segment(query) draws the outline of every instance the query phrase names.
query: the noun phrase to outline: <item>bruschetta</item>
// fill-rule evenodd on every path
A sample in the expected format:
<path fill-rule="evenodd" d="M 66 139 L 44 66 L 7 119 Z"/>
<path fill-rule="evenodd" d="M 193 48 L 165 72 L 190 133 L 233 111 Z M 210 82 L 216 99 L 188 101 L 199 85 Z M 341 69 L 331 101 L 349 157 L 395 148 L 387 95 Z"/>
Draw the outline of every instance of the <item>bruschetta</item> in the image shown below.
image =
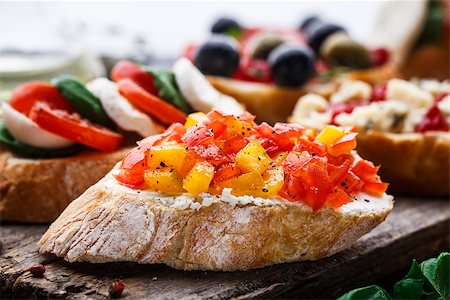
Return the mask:
<path fill-rule="evenodd" d="M 179 90 L 173 73 L 169 70 L 144 69 L 133 63 L 124 61 L 117 64 L 112 71 L 112 81 L 106 78 L 98 78 L 85 84 L 72 77 L 65 76 L 57 78 L 50 83 L 33 81 L 26 83 L 15 89 L 9 102 L 2 104 L 2 121 L 0 128 L 0 141 L 2 145 L 0 156 L 0 220 L 5 221 L 38 222 L 51 222 L 60 214 L 67 204 L 100 179 L 135 145 L 135 141 L 143 137 L 162 132 L 164 127 L 176 122 L 184 122 L 187 114 L 193 112 L 193 108 Z M 231 112 L 242 111 L 241 106 L 229 96 L 226 101 L 222 99 L 208 99 L 211 106 L 217 105 L 223 109 Z M 188 66 L 187 70 L 180 70 L 181 78 L 187 78 L 183 73 L 195 74 L 196 68 Z M 184 80 L 182 85 L 188 92 L 193 83 Z M 204 77 L 197 71 L 201 77 L 196 80 L 197 84 L 203 80 L 207 84 L 204 90 L 208 90 L 208 83 Z M 209 86 L 209 93 L 214 92 L 219 93 Z M 187 95 L 190 100 L 196 93 Z M 202 106 L 207 112 L 212 108 Z M 193 104 L 201 103 L 202 98 Z M 229 103 L 223 107 L 218 104 Z"/>
<path fill-rule="evenodd" d="M 344 128 L 329 126 L 319 133 L 294 124 L 257 125 L 252 114 L 230 115 L 215 110 L 207 114 L 196 113 L 189 116 L 185 124 L 174 123 L 164 133 L 145 138 L 104 178 L 71 203 L 40 240 L 40 252 L 56 254 L 70 262 L 83 261 L 98 263 L 117 261 L 128 261 L 151 264 L 162 263 L 181 270 L 205 270 L 228 271 L 253 269 L 279 263 L 318 259 L 329 256 L 350 246 L 361 236 L 375 227 L 386 218 L 393 206 L 393 197 L 385 193 L 387 186 L 377 174 L 378 167 L 358 156 L 355 151 L 357 133 Z"/>
<path fill-rule="evenodd" d="M 289 121 L 318 129 L 324 128 L 329 124 L 335 124 L 341 126 L 354 126 L 358 131 L 358 151 L 361 156 L 383 166 L 379 173 L 390 182 L 390 191 L 409 195 L 445 197 L 449 195 L 450 182 L 449 173 L 450 139 L 449 127 L 450 119 L 450 85 L 447 81 L 423 80 L 407 81 L 393 78 L 384 85 L 372 87 L 364 82 L 356 81 L 348 81 L 343 83 L 338 91 L 330 97 L 330 103 L 319 95 L 310 94 L 300 98 Z"/>
<path fill-rule="evenodd" d="M 326 97 L 334 92 L 343 79 L 358 79 L 374 84 L 387 81 L 396 74 L 395 69 L 389 58 L 389 52 L 383 48 L 369 48 L 350 37 L 342 26 L 314 17 L 309 17 L 302 21 L 299 27 L 295 30 L 259 28 L 245 28 L 235 20 L 224 18 L 218 19 L 211 29 L 212 36 L 202 44 L 188 46 L 183 55 L 192 61 L 208 79 L 217 90 L 236 99 L 245 105 L 248 111 L 256 115 L 256 120 L 270 123 L 285 122 L 292 111 L 298 98 L 307 93 L 313 92 Z"/>

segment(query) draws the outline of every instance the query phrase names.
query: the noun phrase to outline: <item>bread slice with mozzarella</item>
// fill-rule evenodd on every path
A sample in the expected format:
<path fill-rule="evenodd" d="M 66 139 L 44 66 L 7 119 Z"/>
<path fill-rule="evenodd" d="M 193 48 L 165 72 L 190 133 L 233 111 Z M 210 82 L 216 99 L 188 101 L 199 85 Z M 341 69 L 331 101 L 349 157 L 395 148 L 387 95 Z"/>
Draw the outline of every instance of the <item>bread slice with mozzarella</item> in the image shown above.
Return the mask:
<path fill-rule="evenodd" d="M 337 209 L 323 208 L 314 213 L 308 206 L 279 199 L 265 199 L 248 196 L 234 197 L 228 189 L 218 196 L 205 195 L 196 200 L 192 195 L 169 196 L 154 192 L 134 190 L 118 184 L 113 176 L 114 170 L 70 204 L 39 241 L 41 253 L 52 253 L 70 262 L 84 261 L 94 263 L 128 261 L 146 264 L 162 263 L 180 270 L 207 270 L 224 271 L 247 270 L 280 263 L 319 259 L 329 256 L 350 246 L 360 237 L 371 230 L 384 220 L 393 207 L 393 196 L 374 197 L 363 194 L 356 195 L 353 201 Z"/>

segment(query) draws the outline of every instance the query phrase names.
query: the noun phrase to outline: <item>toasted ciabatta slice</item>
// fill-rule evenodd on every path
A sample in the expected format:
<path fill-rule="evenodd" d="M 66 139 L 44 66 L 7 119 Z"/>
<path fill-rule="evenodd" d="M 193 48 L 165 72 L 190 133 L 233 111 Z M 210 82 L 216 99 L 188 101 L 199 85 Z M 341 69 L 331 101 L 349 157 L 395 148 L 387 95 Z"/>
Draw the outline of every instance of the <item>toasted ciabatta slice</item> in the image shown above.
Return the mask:
<path fill-rule="evenodd" d="M 450 154 L 450 133 L 433 131 L 422 133 L 404 133 L 400 134 L 375 131 L 367 131 L 369 132 L 359 134 L 357 150 L 360 155 L 364 158 L 382 166 L 379 172 L 383 179 L 390 183 L 390 191 L 406 194 L 420 196 L 448 196 L 450 188 L 450 180 L 449 176 L 450 170 L 449 158 Z"/>
<path fill-rule="evenodd" d="M 202 196 L 196 203 L 194 197 L 187 194 L 179 196 L 168 196 L 154 192 L 134 190 L 118 184 L 113 176 L 113 171 L 71 203 L 40 240 L 40 252 L 55 254 L 71 262 L 82 261 L 97 263 L 124 261 L 153 264 L 162 263 L 181 270 L 219 270 L 223 271 L 246 270 L 279 263 L 319 259 L 333 254 L 352 245 L 356 240 L 382 222 L 393 207 L 393 198 L 387 195 L 377 198 L 363 194 L 338 209 L 323 208 L 314 213 L 307 205 L 280 200 L 256 198 L 248 196 L 235 197 L 226 188 L 220 196 Z"/>
<path fill-rule="evenodd" d="M 213 86 L 222 93 L 233 97 L 245 106 L 247 110 L 256 116 L 256 122 L 260 123 L 264 121 L 273 124 L 277 122 L 285 122 L 292 112 L 299 98 L 308 93 L 317 94 L 327 98 L 336 92 L 342 81 L 347 79 L 364 81 L 372 85 L 384 82 L 396 76 L 396 72 L 392 65 L 388 64 L 382 67 L 366 70 L 354 71 L 344 74 L 333 80 L 325 82 L 311 82 L 302 88 L 296 89 L 279 87 L 273 84 L 258 83 L 231 79 L 228 78 L 208 76 L 208 80 Z"/>
<path fill-rule="evenodd" d="M 82 153 L 78 155 L 64 158 L 40 159 L 29 159 L 19 157 L 8 151 L 1 151 L 0 156 L 0 221 L 14 221 L 34 223 L 48 223 L 54 221 L 69 203 L 80 195 L 90 186 L 100 180 L 131 148 L 123 148 L 111 153 L 104 153 L 91 151 Z"/>

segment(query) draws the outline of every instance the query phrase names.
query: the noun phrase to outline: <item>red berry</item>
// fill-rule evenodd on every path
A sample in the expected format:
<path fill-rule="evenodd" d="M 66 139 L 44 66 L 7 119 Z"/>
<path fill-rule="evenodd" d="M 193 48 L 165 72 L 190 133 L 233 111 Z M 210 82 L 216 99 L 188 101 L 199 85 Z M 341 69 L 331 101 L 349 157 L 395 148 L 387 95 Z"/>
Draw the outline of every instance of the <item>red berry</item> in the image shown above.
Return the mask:
<path fill-rule="evenodd" d="M 449 125 L 445 117 L 440 110 L 436 104 L 435 104 L 427 111 L 423 118 L 421 122 L 416 128 L 416 132 L 435 131 L 448 131 L 449 129 Z"/>
<path fill-rule="evenodd" d="M 371 53 L 373 65 L 377 67 L 380 66 L 381 66 L 388 62 L 389 58 L 390 58 L 390 54 L 388 50 L 384 48 L 377 48 L 373 50 L 372 49 Z"/>
<path fill-rule="evenodd" d="M 43 273 L 44 274 L 46 269 L 45 268 L 42 264 L 34 264 L 29 270 L 29 271 L 33 276 L 34 277 L 43 277 Z"/>
<path fill-rule="evenodd" d="M 372 91 L 372 97 L 371 101 L 373 102 L 377 102 L 386 100 L 386 93 L 387 85 L 385 82 L 384 84 L 380 84 L 375 86 Z"/>
<path fill-rule="evenodd" d="M 109 294 L 110 294 L 112 298 L 120 298 L 125 287 L 125 286 L 122 280 L 119 280 L 112 282 L 109 288 Z"/>

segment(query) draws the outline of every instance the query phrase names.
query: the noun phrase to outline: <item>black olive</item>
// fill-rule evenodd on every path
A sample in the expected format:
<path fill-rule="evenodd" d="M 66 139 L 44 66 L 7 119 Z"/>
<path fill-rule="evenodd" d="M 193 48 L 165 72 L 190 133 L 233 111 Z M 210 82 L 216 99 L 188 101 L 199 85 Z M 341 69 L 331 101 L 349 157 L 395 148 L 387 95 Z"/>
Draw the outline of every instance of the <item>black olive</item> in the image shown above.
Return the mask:
<path fill-rule="evenodd" d="M 305 18 L 300 22 L 299 26 L 299 30 L 304 31 L 305 29 L 306 31 L 308 27 L 314 23 L 318 22 L 322 22 L 317 16 L 313 15 L 312 15 Z"/>
<path fill-rule="evenodd" d="M 209 40 L 199 47 L 194 58 L 195 64 L 201 72 L 207 75 L 211 75 L 229 77 L 234 74 L 238 67 L 240 59 L 237 42 L 233 39 L 224 35 L 213 35 Z"/>
<path fill-rule="evenodd" d="M 296 45 L 283 44 L 272 51 L 268 57 L 268 61 L 271 67 L 273 77 L 276 84 L 280 86 L 291 87 L 297 87 L 307 82 L 314 73 L 315 67 L 315 56 L 311 49 L 304 46 Z"/>
<path fill-rule="evenodd" d="M 306 29 L 305 33 L 309 45 L 316 53 L 316 54 L 320 53 L 320 48 L 327 37 L 336 32 L 341 31 L 345 31 L 343 27 L 336 24 L 319 22 L 315 22 Z"/>
<path fill-rule="evenodd" d="M 241 30 L 241 27 L 239 23 L 235 20 L 230 18 L 225 17 L 221 17 L 223 18 L 220 18 L 212 25 L 211 30 L 212 33 L 220 34 L 224 34 L 230 31 L 231 30 Z"/>

